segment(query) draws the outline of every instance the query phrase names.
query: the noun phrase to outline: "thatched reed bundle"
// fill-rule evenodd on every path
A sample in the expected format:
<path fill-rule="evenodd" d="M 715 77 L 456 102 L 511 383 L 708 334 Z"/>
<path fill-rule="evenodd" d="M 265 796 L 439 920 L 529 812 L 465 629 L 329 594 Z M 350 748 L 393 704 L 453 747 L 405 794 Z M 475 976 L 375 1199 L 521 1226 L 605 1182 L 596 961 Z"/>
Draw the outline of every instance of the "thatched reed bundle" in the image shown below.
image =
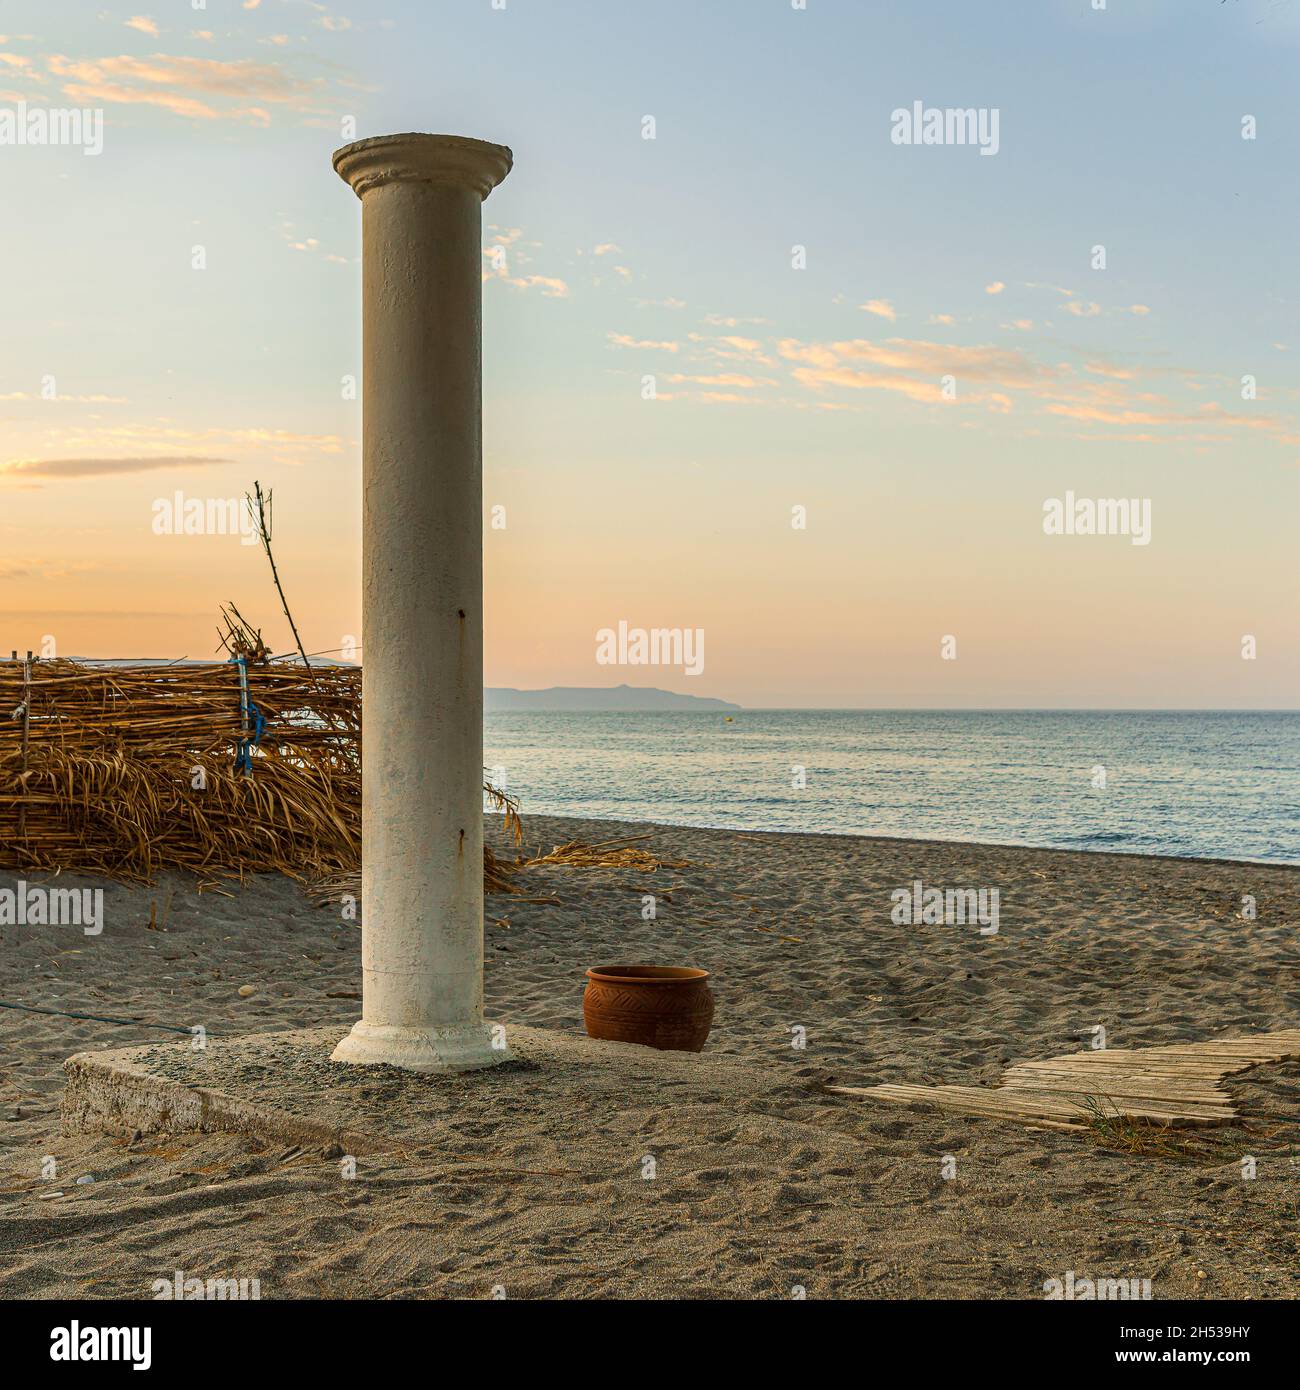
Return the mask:
<path fill-rule="evenodd" d="M 544 866 L 578 868 L 624 868 L 642 872 L 654 872 L 661 868 L 677 869 L 690 867 L 690 861 L 664 858 L 640 846 L 637 842 L 651 839 L 650 834 L 593 843 L 574 840 L 555 846 L 546 854 L 532 857 L 519 863 L 520 869 Z"/>
<path fill-rule="evenodd" d="M 691 861 L 663 858 L 640 847 L 638 842 L 649 839 L 649 834 L 594 843 L 572 840 L 553 847 L 548 853 L 527 858 L 517 857 L 512 861 L 497 859 L 485 848 L 485 891 L 489 893 L 519 893 L 525 891 L 516 881 L 515 875 L 523 871 L 539 868 L 628 869 L 648 873 L 664 868 L 677 869 L 692 867 Z M 359 897 L 361 879 L 359 869 L 321 877 L 313 885 L 313 898 L 319 903 L 337 900 L 345 896 Z M 507 825 L 514 828 L 517 843 L 520 838 L 521 824 L 513 806 L 506 805 Z M 526 902 L 560 901 L 556 899 L 523 898 Z"/>
<path fill-rule="evenodd" d="M 17 869 L 77 870 L 148 882 L 161 870 L 181 869 L 209 879 L 274 869 L 314 883 L 355 874 L 360 862 L 361 672 L 358 667 L 246 664 L 246 695 L 239 662 L 158 666 L 102 666 L 43 660 L 0 662 L 0 859 Z M 484 870 L 489 891 L 508 890 L 507 869 L 487 854 Z M 486 788 L 517 831 L 515 806 Z"/>

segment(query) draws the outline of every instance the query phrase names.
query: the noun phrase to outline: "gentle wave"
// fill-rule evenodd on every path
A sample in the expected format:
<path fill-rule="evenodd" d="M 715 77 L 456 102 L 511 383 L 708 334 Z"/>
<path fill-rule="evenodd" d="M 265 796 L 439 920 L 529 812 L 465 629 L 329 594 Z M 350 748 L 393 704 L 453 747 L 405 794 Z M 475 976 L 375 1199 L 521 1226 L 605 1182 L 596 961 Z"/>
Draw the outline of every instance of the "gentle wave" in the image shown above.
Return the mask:
<path fill-rule="evenodd" d="M 1106 712 L 744 711 L 727 724 L 720 714 L 687 712 L 490 713 L 485 725 L 485 766 L 504 770 L 508 791 L 521 798 L 522 811 L 746 829 L 861 834 L 1300 863 L 1300 712 Z"/>

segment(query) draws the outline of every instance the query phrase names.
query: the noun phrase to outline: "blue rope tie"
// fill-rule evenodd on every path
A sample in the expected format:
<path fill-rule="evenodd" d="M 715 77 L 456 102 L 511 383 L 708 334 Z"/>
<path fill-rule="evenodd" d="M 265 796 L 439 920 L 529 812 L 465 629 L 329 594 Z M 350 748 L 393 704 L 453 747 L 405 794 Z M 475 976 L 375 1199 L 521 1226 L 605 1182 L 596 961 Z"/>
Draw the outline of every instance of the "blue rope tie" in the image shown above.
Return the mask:
<path fill-rule="evenodd" d="M 251 737 L 240 741 L 236 763 L 236 770 L 242 770 L 251 774 L 253 767 L 251 752 L 260 742 L 266 727 L 266 719 L 250 698 L 247 702 L 247 709 L 253 720 L 253 732 Z"/>
<path fill-rule="evenodd" d="M 253 768 L 251 753 L 260 743 L 266 728 L 266 719 L 248 693 L 246 660 L 240 656 L 232 660 L 240 667 L 241 687 L 241 722 L 246 726 L 251 720 L 251 736 L 239 740 L 235 765 L 236 771 L 243 771 L 251 775 Z"/>

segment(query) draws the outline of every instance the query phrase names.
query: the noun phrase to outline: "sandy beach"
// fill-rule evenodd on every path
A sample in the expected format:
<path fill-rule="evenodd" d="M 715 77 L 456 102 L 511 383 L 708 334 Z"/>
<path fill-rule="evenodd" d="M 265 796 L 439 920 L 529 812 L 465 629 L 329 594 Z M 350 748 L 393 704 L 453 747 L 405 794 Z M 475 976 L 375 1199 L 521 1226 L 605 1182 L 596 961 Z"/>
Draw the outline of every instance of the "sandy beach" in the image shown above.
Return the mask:
<path fill-rule="evenodd" d="M 1044 1280 L 1067 1275 L 1150 1278 L 1155 1297 L 1294 1298 L 1300 1291 L 1296 1222 L 1300 1191 L 1300 1064 L 1268 1066 L 1228 1081 L 1244 1122 L 1174 1137 L 1163 1153 L 1122 1153 L 1101 1140 L 827 1095 L 827 1083 L 995 1083 L 1006 1063 L 1081 1049 L 1100 1025 L 1113 1049 L 1196 1041 L 1300 1024 L 1300 875 L 1286 867 L 851 837 L 762 834 L 528 817 L 528 848 L 645 833 L 647 848 L 690 867 L 654 871 L 535 868 L 519 879 L 524 894 L 487 900 L 486 993 L 490 1019 L 576 1034 L 587 966 L 637 960 L 710 969 L 718 1010 L 710 1042 L 676 1088 L 637 1090 L 602 1108 L 492 1104 L 493 1090 L 462 1077 L 435 1143 L 365 1159 L 354 1179 L 342 1182 L 336 1155 L 289 1151 L 236 1135 L 62 1135 L 62 1062 L 73 1052 L 179 1038 L 144 1022 L 225 1035 L 350 1023 L 360 1012 L 359 930 L 333 907 L 315 907 L 295 881 L 272 875 L 201 894 L 184 878 L 136 888 L 64 874 L 59 885 L 105 888 L 105 930 L 93 938 L 72 927 L 0 926 L 0 1001 L 61 1013 L 0 1008 L 0 1297 L 149 1296 L 153 1281 L 180 1271 L 258 1277 L 263 1298 L 492 1297 L 695 1297 L 1042 1298 Z M 914 883 L 998 889 L 1000 930 L 894 922 L 890 894 Z M 134 1019 L 130 1027 L 64 1016 L 70 1012 Z M 1242 1156 L 1256 1158 L 1257 1178 L 1242 1180 Z"/>

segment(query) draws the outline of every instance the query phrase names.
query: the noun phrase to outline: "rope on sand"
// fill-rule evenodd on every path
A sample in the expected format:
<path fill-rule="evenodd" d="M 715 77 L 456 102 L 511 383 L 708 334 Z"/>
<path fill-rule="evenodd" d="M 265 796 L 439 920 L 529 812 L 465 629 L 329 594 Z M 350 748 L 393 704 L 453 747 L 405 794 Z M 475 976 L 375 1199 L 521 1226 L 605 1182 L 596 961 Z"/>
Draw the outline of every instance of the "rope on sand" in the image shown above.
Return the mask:
<path fill-rule="evenodd" d="M 194 1029 L 154 1023 L 139 1020 L 118 1018 L 44 1008 L 0 1001 L 0 1007 L 40 1014 L 52 1015 L 124 1026 L 160 1029 L 191 1036 Z M 209 1030 L 205 1030 L 208 1036 L 212 1036 Z"/>

